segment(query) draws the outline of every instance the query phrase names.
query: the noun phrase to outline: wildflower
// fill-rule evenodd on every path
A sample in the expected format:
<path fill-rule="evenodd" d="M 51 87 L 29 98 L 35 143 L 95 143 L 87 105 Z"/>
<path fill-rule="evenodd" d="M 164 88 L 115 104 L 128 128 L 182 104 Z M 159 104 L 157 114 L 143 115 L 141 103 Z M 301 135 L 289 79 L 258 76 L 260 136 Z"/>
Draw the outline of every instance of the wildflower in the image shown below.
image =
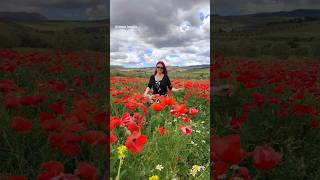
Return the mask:
<path fill-rule="evenodd" d="M 133 154 L 135 154 L 141 152 L 143 150 L 144 146 L 147 142 L 147 136 L 143 135 L 142 136 L 140 132 L 133 134 L 127 137 L 126 144 L 125 144 L 131 152 Z"/>
<path fill-rule="evenodd" d="M 74 172 L 74 174 L 83 178 L 84 179 L 97 179 L 97 172 L 96 168 L 89 164 L 85 162 L 81 162 L 78 166 L 77 168 Z"/>
<path fill-rule="evenodd" d="M 14 118 L 11 124 L 11 129 L 14 131 L 26 133 L 31 131 L 32 129 L 32 125 L 31 121 L 25 118 L 18 116 Z"/>
<path fill-rule="evenodd" d="M 156 175 L 149 177 L 149 180 L 159 180 L 159 177 Z"/>
<path fill-rule="evenodd" d="M 166 129 L 164 127 L 160 127 L 159 129 L 158 127 L 158 131 L 161 136 L 166 134 Z"/>
<path fill-rule="evenodd" d="M 163 166 L 158 164 L 155 169 L 161 171 L 164 167 Z"/>
<path fill-rule="evenodd" d="M 199 173 L 202 169 L 204 172 L 205 168 L 204 166 L 194 165 L 193 165 L 191 170 L 190 173 L 192 176 L 196 176 L 198 171 Z"/>
<path fill-rule="evenodd" d="M 191 144 L 197 146 L 197 144 L 192 141 L 191 140 Z"/>
<path fill-rule="evenodd" d="M 198 114 L 198 110 L 192 107 L 192 108 L 189 109 L 189 114 L 192 116 L 196 116 Z"/>
<path fill-rule="evenodd" d="M 186 136 L 190 135 L 192 132 L 192 130 L 191 126 L 181 126 L 180 129 L 181 132 Z"/>
<path fill-rule="evenodd" d="M 117 175 L 115 179 L 117 180 L 121 179 L 119 178 L 120 176 L 121 168 L 123 164 L 125 156 L 126 151 L 127 153 L 128 148 L 126 146 L 122 145 L 117 148 L 118 152 L 117 150 L 118 154 L 118 157 L 120 161 L 118 169 L 118 171 Z"/>
<path fill-rule="evenodd" d="M 256 169 L 265 170 L 269 170 L 276 166 L 281 160 L 283 156 L 283 154 L 275 151 L 270 147 L 267 147 L 257 146 L 253 152 L 253 159 L 252 163 L 253 165 Z"/>
<path fill-rule="evenodd" d="M 125 154 L 127 151 L 127 147 L 123 145 L 122 145 L 117 148 L 118 150 L 118 158 L 122 160 L 125 158 Z"/>

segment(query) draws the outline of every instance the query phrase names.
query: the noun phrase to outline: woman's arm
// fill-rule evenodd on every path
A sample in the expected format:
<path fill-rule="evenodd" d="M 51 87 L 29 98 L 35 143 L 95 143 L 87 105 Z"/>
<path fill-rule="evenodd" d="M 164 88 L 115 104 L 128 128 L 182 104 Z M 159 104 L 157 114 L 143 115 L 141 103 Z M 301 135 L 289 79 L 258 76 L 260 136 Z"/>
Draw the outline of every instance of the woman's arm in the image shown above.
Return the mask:
<path fill-rule="evenodd" d="M 145 95 L 146 97 L 151 89 L 148 87 L 147 87 L 144 93 L 144 97 Z"/>
<path fill-rule="evenodd" d="M 173 86 L 172 91 L 174 91 L 175 92 L 184 90 L 184 88 L 174 88 Z"/>
<path fill-rule="evenodd" d="M 171 90 L 175 92 L 184 90 L 184 88 L 174 88 L 171 83 L 169 76 L 167 76 L 167 85 L 169 90 Z"/>
<path fill-rule="evenodd" d="M 211 88 L 211 92 L 213 95 L 220 96 L 232 96 L 233 94 L 233 86 L 231 85 L 222 85 L 217 87 L 213 86 Z"/>
<path fill-rule="evenodd" d="M 149 83 L 148 81 L 147 87 L 144 93 L 144 96 L 148 96 L 147 95 L 151 89 L 154 82 L 153 80 L 153 76 L 150 76 Z"/>

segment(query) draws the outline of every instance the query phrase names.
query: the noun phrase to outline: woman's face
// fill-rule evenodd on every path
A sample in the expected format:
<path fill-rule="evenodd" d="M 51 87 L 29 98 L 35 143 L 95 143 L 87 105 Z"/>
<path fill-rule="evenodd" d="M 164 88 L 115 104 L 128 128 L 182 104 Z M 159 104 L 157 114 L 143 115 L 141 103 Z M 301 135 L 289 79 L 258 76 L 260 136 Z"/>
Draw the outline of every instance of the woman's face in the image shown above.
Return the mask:
<path fill-rule="evenodd" d="M 156 67 L 158 73 L 159 72 L 163 72 L 163 68 L 164 68 L 162 64 L 159 63 Z"/>

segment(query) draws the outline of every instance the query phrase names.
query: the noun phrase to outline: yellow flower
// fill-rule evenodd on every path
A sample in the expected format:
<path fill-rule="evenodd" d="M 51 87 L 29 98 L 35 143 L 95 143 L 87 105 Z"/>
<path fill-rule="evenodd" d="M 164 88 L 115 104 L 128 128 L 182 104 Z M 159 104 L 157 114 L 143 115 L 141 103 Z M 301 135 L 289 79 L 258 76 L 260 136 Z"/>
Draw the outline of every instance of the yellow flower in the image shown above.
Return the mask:
<path fill-rule="evenodd" d="M 202 168 L 204 171 L 205 169 L 205 167 L 204 166 L 194 165 L 193 164 L 191 171 L 190 169 L 190 173 L 192 176 L 196 176 L 198 171 L 199 172 L 200 172 Z"/>
<path fill-rule="evenodd" d="M 122 160 L 125 158 L 125 154 L 127 151 L 127 147 L 123 145 L 122 145 L 117 148 L 118 152 L 118 158 Z"/>
<path fill-rule="evenodd" d="M 159 177 L 156 175 L 149 177 L 149 180 L 159 180 Z"/>
<path fill-rule="evenodd" d="M 190 173 L 192 176 L 196 176 L 197 172 L 197 170 L 196 169 L 192 169 Z"/>

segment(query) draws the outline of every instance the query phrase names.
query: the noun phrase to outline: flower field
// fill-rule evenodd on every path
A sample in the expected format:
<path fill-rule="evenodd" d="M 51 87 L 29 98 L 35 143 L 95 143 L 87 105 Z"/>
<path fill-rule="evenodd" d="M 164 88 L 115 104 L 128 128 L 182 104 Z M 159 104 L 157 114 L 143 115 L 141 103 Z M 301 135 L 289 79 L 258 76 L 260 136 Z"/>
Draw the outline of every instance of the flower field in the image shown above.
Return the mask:
<path fill-rule="evenodd" d="M 152 104 L 148 102 L 146 98 L 142 96 L 149 79 L 144 78 L 122 77 L 111 77 L 110 101 L 110 115 L 111 119 L 110 126 L 110 149 L 110 170 L 112 179 L 204 179 L 210 179 L 210 148 L 209 121 L 210 117 L 209 98 L 209 80 L 196 80 L 198 81 L 178 79 L 170 80 L 175 88 L 185 87 L 184 92 L 170 92 L 168 97 L 158 97 L 158 101 Z"/>
<path fill-rule="evenodd" d="M 234 84 L 234 95 L 230 97 L 215 97 L 212 102 L 214 135 L 212 139 L 214 146 L 212 146 L 213 171 L 214 179 L 320 179 L 320 173 L 319 163 L 320 159 L 320 124 L 319 114 L 320 82 L 319 75 L 320 62 L 316 60 L 291 61 L 287 60 L 256 60 L 231 58 L 225 59 L 215 56 L 216 60 L 211 68 L 215 84 Z"/>
<path fill-rule="evenodd" d="M 0 179 L 37 179 L 41 180 L 56 179 L 102 179 L 106 174 L 106 147 L 108 140 L 106 132 L 107 126 L 105 107 L 106 102 L 107 80 L 105 76 L 106 55 L 95 53 L 75 53 L 44 51 L 37 50 L 29 51 L 16 51 L 8 49 L 0 51 L 0 96 L 1 100 L 0 111 L 1 116 L 0 123 Z"/>

